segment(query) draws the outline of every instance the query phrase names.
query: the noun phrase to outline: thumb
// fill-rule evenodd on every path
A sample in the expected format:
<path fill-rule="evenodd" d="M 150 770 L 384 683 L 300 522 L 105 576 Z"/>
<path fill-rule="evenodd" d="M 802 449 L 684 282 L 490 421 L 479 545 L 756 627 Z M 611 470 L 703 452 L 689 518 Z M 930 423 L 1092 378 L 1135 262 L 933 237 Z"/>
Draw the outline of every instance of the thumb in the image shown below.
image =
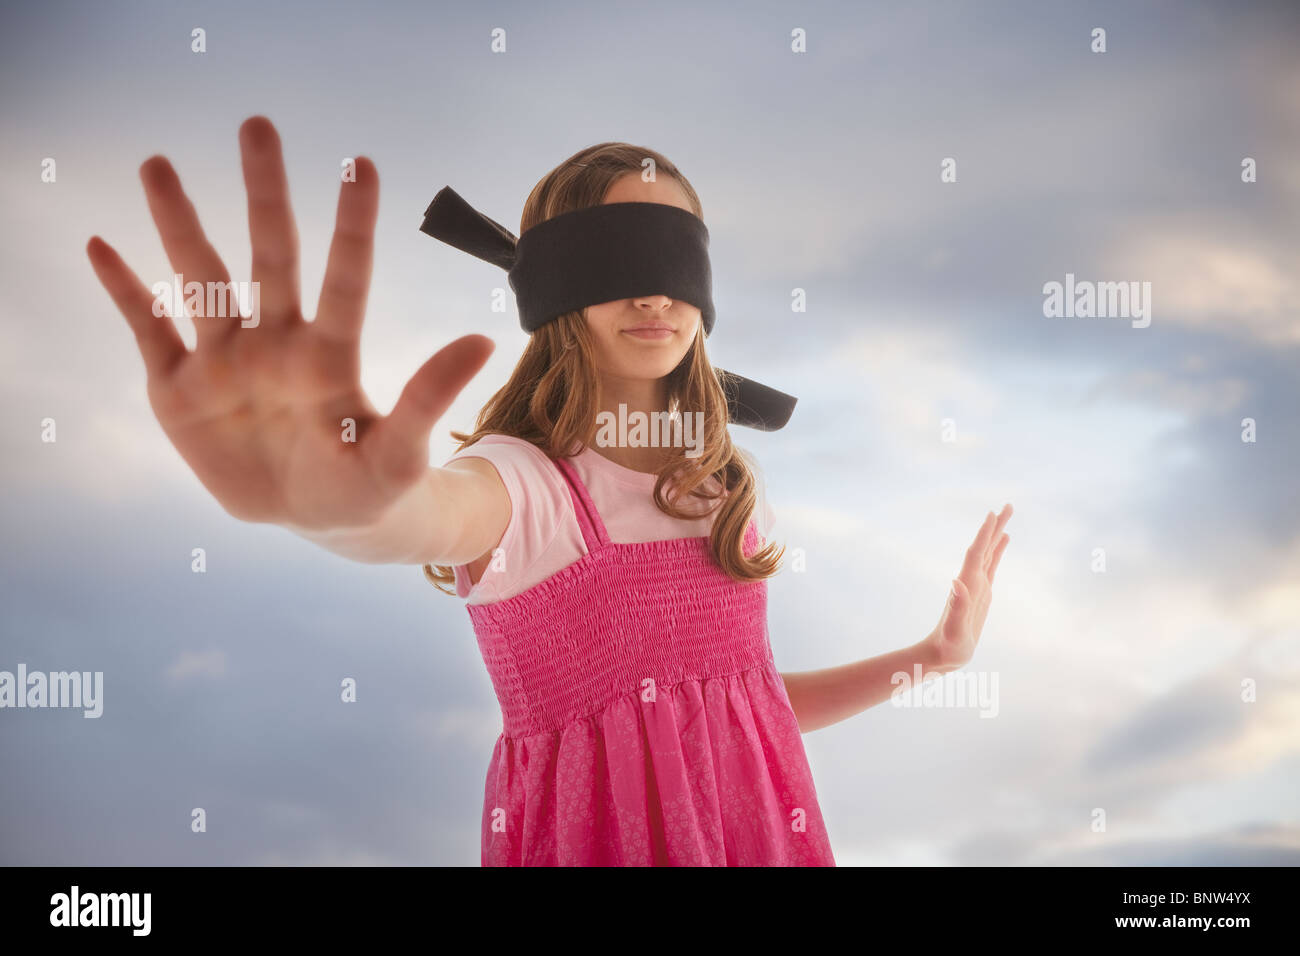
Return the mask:
<path fill-rule="evenodd" d="M 370 438 L 377 473 L 395 484 L 405 484 L 418 478 L 428 466 L 428 437 L 430 431 L 464 387 L 483 366 L 496 347 L 490 338 L 472 333 L 459 338 L 437 352 L 421 366 L 408 382 L 391 412 L 374 426 Z"/>
<path fill-rule="evenodd" d="M 955 612 L 961 610 L 969 598 L 969 592 L 963 582 L 958 578 L 954 578 L 951 583 L 948 601 L 948 605 L 951 610 Z"/>

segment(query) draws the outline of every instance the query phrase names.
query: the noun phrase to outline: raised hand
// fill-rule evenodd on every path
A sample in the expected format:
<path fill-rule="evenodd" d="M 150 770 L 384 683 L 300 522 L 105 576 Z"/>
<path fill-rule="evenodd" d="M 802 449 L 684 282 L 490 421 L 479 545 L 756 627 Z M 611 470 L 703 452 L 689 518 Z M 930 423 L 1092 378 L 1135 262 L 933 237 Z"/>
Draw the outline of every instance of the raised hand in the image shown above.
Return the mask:
<path fill-rule="evenodd" d="M 94 270 L 132 329 L 144 360 L 149 401 L 166 435 L 203 484 L 229 513 L 242 520 L 279 523 L 309 529 L 361 527 L 379 520 L 386 508 L 428 470 L 428 434 L 436 422 L 493 351 L 491 340 L 479 335 L 463 336 L 437 352 L 410 379 L 390 415 L 379 414 L 360 388 L 359 342 L 372 268 L 374 230 L 378 207 L 378 176 L 372 161 L 357 158 L 355 182 L 343 182 L 326 272 L 314 321 L 304 320 L 299 293 L 298 243 L 278 133 L 266 117 L 252 117 L 240 127 L 240 140 L 252 246 L 252 281 L 260 285 L 258 322 L 246 325 L 237 313 L 227 317 L 194 315 L 196 350 L 187 350 L 169 316 L 154 317 L 152 292 L 98 235 L 86 247 Z M 230 274 L 204 234 L 195 211 L 168 160 L 155 155 L 140 167 L 147 199 L 171 266 L 188 281 L 230 283 Z"/>
<path fill-rule="evenodd" d="M 997 516 L 990 512 L 966 554 L 964 564 L 949 593 L 949 599 L 938 624 L 924 642 L 929 646 L 932 665 L 936 671 L 950 671 L 965 665 L 972 657 L 990 606 L 992 585 L 998 565 L 1010 538 L 1002 531 L 1014 511 L 1008 503 Z"/>

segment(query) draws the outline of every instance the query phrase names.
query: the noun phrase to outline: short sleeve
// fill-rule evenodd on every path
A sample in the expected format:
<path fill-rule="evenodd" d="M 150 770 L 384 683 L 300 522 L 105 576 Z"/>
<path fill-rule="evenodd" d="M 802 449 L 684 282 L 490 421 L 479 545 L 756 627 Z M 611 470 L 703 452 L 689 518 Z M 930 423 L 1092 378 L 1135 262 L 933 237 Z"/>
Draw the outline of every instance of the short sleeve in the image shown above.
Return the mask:
<path fill-rule="evenodd" d="M 457 595 L 466 598 L 473 592 L 476 600 L 495 601 L 520 591 L 530 568 L 552 543 L 569 504 L 564 480 L 555 466 L 540 448 L 522 439 L 503 435 L 488 435 L 452 455 L 446 463 L 469 457 L 483 458 L 493 465 L 505 486 L 511 502 L 511 518 L 498 546 L 499 551 L 485 569 L 477 585 L 471 583 L 466 565 L 454 565 Z"/>

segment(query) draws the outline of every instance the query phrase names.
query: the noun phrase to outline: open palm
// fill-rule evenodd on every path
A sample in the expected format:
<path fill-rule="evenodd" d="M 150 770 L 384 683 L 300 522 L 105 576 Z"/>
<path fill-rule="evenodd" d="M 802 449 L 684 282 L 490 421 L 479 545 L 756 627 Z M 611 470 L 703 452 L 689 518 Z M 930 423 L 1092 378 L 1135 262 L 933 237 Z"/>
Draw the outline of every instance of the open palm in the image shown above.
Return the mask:
<path fill-rule="evenodd" d="M 378 175 L 366 157 L 355 160 L 355 180 L 342 185 L 332 243 L 315 319 L 305 320 L 300 302 L 298 244 L 278 132 L 266 117 L 252 117 L 239 128 L 252 248 L 251 279 L 260 288 L 258 323 L 245 325 L 239 317 L 191 316 L 196 328 L 196 349 L 187 350 L 170 316 L 153 315 L 153 295 L 107 243 L 95 236 L 86 247 L 93 268 L 132 329 L 144 361 L 150 403 L 164 431 L 203 484 L 230 514 L 242 519 L 316 529 L 367 525 L 428 469 L 428 432 L 492 352 L 492 340 L 476 335 L 463 336 L 437 352 L 410 379 L 390 415 L 380 415 L 361 389 L 359 343 L 372 269 L 374 231 L 378 208 Z M 230 283 L 229 271 L 208 240 L 170 162 L 156 155 L 140 167 L 147 199 L 171 266 L 188 281 Z"/>
<path fill-rule="evenodd" d="M 998 565 L 1010 538 L 1002 531 L 1014 511 L 1008 503 L 997 516 L 989 513 L 966 554 L 962 569 L 954 581 L 949 600 L 935 629 L 926 639 L 931 647 L 933 660 L 937 670 L 952 670 L 965 665 L 972 657 L 986 619 L 992 596 L 991 588 Z"/>

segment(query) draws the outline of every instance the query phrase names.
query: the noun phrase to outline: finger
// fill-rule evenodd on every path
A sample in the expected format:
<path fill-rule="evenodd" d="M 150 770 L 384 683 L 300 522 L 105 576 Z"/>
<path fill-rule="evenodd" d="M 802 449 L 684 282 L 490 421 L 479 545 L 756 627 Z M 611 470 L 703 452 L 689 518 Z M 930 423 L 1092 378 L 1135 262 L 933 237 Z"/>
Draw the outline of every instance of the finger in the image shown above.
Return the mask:
<path fill-rule="evenodd" d="M 963 564 L 962 575 L 970 575 L 982 569 L 984 556 L 995 519 L 993 513 L 989 512 L 984 521 L 972 544 L 967 550 Z"/>
<path fill-rule="evenodd" d="M 182 276 L 182 288 L 193 280 L 203 284 L 206 291 L 209 282 L 230 283 L 230 277 L 224 264 L 202 229 L 195 207 L 186 195 L 175 171 L 168 160 L 161 156 L 154 156 L 141 165 L 140 172 L 148 204 L 170 263 L 174 271 Z M 228 334 L 238 316 L 205 315 L 206 295 L 202 297 L 203 306 L 191 318 L 195 327 L 199 347 L 218 341 Z M 177 313 L 189 311 L 182 305 L 174 308 Z"/>
<path fill-rule="evenodd" d="M 404 485 L 416 479 L 428 466 L 428 433 L 451 404 L 457 395 L 487 360 L 494 348 L 492 340 L 480 335 L 467 335 L 449 344 L 428 360 L 408 382 L 391 413 L 377 423 L 372 431 L 369 449 L 376 473 L 381 479 L 395 486 Z"/>
<path fill-rule="evenodd" d="M 990 534 L 986 547 L 986 551 L 984 557 L 984 564 L 986 568 L 991 556 L 992 549 L 1000 539 L 999 537 L 1010 518 L 1013 512 L 1011 505 L 1007 503 L 997 517 L 996 522 Z"/>
<path fill-rule="evenodd" d="M 242 164 L 247 193 L 250 234 L 252 249 L 252 281 L 259 283 L 260 324 L 285 325 L 298 316 L 300 308 L 298 248 L 298 236 L 289 201 L 287 178 L 278 133 L 267 117 L 255 116 L 244 122 L 240 129 Z"/>
<path fill-rule="evenodd" d="M 987 575 L 991 585 L 995 574 L 1002 555 L 1009 541 L 1009 535 L 1004 533 L 994 551 Z"/>
<path fill-rule="evenodd" d="M 147 375 L 151 378 L 164 377 L 188 352 L 171 318 L 167 315 L 155 316 L 153 312 L 154 296 L 108 243 L 96 236 L 88 242 L 86 250 L 96 275 L 127 321 L 134 335 L 145 365 Z"/>
<path fill-rule="evenodd" d="M 949 629 L 959 632 L 971 599 L 969 588 L 960 578 L 955 578 L 951 584 L 945 617 L 946 621 L 945 632 Z"/>
<path fill-rule="evenodd" d="M 962 607 L 970 598 L 970 591 L 965 582 L 958 578 L 954 578 L 951 592 L 952 598 L 951 604 L 955 611 Z"/>
<path fill-rule="evenodd" d="M 995 549 L 1001 542 L 1003 535 L 1002 531 L 1005 521 L 1000 517 L 993 528 L 992 535 L 986 548 L 982 565 L 982 569 L 987 573 Z"/>
<path fill-rule="evenodd" d="M 374 165 L 368 158 L 358 157 L 355 161 L 355 181 L 342 183 L 334 232 L 314 324 L 323 335 L 342 342 L 354 342 L 359 339 L 372 271 L 374 234 L 378 209 L 378 176 Z"/>

